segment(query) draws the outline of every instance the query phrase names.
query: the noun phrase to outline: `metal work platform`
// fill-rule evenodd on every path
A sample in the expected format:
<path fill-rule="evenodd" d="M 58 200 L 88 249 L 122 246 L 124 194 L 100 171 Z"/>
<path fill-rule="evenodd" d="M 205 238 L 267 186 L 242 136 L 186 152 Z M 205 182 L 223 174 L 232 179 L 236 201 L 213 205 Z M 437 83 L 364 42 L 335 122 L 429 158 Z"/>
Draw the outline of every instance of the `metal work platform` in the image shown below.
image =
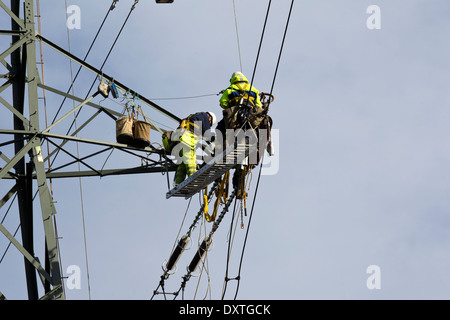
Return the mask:
<path fill-rule="evenodd" d="M 236 142 L 230 146 L 220 154 L 207 163 L 198 170 L 196 172 L 174 188 L 166 193 L 166 198 L 175 197 L 184 197 L 188 199 L 224 174 L 235 166 L 241 163 L 247 156 L 253 152 L 256 152 L 257 144 L 239 143 Z"/>

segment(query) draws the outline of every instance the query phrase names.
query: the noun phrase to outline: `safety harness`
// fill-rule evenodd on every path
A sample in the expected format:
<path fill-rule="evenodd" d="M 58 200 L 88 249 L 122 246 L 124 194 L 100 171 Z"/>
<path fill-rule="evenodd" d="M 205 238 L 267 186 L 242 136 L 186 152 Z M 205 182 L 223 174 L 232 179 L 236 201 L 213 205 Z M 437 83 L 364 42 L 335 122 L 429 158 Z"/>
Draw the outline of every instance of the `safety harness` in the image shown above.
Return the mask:
<path fill-rule="evenodd" d="M 235 90 L 235 88 L 231 88 L 235 91 L 232 91 L 229 95 L 229 107 L 232 107 L 237 105 L 243 107 L 241 106 L 246 106 L 251 108 L 255 108 L 256 106 L 255 102 L 257 97 L 257 96 L 255 92 L 250 90 L 245 90 L 244 86 L 239 84 L 240 83 L 235 83 L 239 90 Z"/>
<path fill-rule="evenodd" d="M 185 129 L 193 133 L 195 132 L 195 129 L 200 129 L 200 126 L 199 126 L 192 121 L 191 120 L 192 117 L 198 114 L 199 113 L 197 113 L 189 115 L 186 119 L 185 119 L 181 122 L 180 127 L 181 129 Z"/>

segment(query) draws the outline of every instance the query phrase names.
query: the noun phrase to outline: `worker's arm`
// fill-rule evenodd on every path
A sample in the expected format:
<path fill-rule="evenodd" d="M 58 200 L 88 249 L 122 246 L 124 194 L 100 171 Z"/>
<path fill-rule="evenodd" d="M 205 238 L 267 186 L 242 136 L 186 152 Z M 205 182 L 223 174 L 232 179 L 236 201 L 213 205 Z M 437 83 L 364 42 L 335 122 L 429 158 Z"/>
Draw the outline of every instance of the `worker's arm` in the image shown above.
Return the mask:
<path fill-rule="evenodd" d="M 228 96 L 231 91 L 232 90 L 228 89 L 226 90 L 225 90 L 222 96 L 219 101 L 220 105 L 223 109 L 226 109 L 228 106 L 229 102 L 229 98 Z"/>
<path fill-rule="evenodd" d="M 256 91 L 256 107 L 262 107 L 262 103 L 260 99 L 259 91 L 258 90 L 254 90 Z"/>

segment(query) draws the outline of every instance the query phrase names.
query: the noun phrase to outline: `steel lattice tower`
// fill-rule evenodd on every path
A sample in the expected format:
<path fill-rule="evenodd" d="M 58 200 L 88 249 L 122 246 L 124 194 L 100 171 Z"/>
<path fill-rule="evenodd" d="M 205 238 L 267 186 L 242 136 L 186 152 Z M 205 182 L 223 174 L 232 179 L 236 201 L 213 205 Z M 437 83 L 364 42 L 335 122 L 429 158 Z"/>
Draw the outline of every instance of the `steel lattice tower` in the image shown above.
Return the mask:
<path fill-rule="evenodd" d="M 7 109 L 13 118 L 12 126 L 8 128 L 0 128 L 0 179 L 4 182 L 8 181 L 14 185 L 0 198 L 0 209 L 15 196 L 17 200 L 22 238 L 20 242 L 0 221 L 0 231 L 21 253 L 24 259 L 28 298 L 32 300 L 41 299 L 65 299 L 58 250 L 58 242 L 52 217 L 56 210 L 48 184 L 48 180 L 63 177 L 78 177 L 174 171 L 175 166 L 165 155 L 163 151 L 150 146 L 142 149 L 117 143 L 80 138 L 76 134 L 101 113 L 114 120 L 120 117 L 120 113 L 94 103 L 92 99 L 98 92 L 87 99 L 77 97 L 42 83 L 38 72 L 36 54 L 36 42 L 40 41 L 96 75 L 100 75 L 105 81 L 114 82 L 117 87 L 131 94 L 137 94 L 131 89 L 48 40 L 36 32 L 34 0 L 24 0 L 22 9 L 20 0 L 11 0 L 10 7 L 4 4 L 4 0 L 0 0 L 0 10 L 3 15 L 7 14 L 11 20 L 11 30 L 0 30 L 0 39 L 12 39 L 10 46 L 0 54 L 0 62 L 8 73 L 0 75 L 4 82 L 0 84 L 0 106 Z M 101 148 L 82 158 L 68 152 L 73 161 L 85 165 L 90 170 L 82 171 L 64 171 L 67 165 L 61 165 L 58 170 L 45 166 L 51 154 L 46 157 L 43 151 L 45 142 L 49 142 L 55 147 L 55 151 L 67 151 L 64 146 L 67 143 L 82 143 Z M 40 128 L 41 123 L 38 92 L 39 88 L 77 102 L 77 106 L 46 128 Z M 85 159 L 91 158 L 112 149 L 122 151 L 135 157 L 147 160 L 144 165 L 139 166 L 105 170 L 86 165 Z M 62 121 L 83 107 L 90 107 L 96 109 L 96 113 L 82 124 L 70 135 L 51 133 Z M 34 233 L 33 216 L 39 214 L 33 211 L 33 202 L 39 200 L 45 236 L 45 257 L 35 257 L 33 238 Z M 140 101 L 178 123 L 179 118 L 140 95 Z M 38 287 L 40 277 L 44 294 L 40 297 Z M 8 298 L 2 292 L 0 287 L 0 299 Z M 153 122 L 152 129 L 162 132 Z M 148 157 L 155 156 L 156 160 Z M 37 184 L 36 190 L 32 189 Z"/>

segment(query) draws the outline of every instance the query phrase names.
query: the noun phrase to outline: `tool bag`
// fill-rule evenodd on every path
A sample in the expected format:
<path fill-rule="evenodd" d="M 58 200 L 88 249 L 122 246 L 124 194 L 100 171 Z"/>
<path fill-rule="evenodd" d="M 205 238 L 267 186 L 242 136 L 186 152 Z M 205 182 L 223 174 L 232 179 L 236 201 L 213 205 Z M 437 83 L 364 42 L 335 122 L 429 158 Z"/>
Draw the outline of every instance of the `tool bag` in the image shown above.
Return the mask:
<path fill-rule="evenodd" d="M 255 108 L 251 114 L 249 115 L 248 120 L 253 129 L 257 128 L 260 126 L 261 122 L 263 122 L 267 115 L 266 114 L 264 109 L 257 107 L 259 108 Z"/>
<path fill-rule="evenodd" d="M 150 145 L 150 133 L 151 125 L 146 120 L 144 115 L 144 121 L 139 120 L 139 112 L 143 113 L 138 105 L 138 111 L 135 120 L 135 114 L 134 107 L 130 116 L 129 106 L 126 106 L 122 117 L 116 120 L 116 142 L 129 145 L 139 148 L 144 148 Z M 126 110 L 127 115 L 124 114 Z"/>
<path fill-rule="evenodd" d="M 149 124 L 143 115 L 144 121 L 139 120 L 139 112 L 143 113 L 140 106 L 138 106 L 137 118 L 134 122 L 133 129 L 133 145 L 139 148 L 144 148 L 150 145 L 150 131 L 151 127 L 150 122 Z"/>
<path fill-rule="evenodd" d="M 249 122 L 254 129 L 260 127 L 266 127 L 268 123 L 268 122 L 272 122 L 272 119 L 267 115 L 269 108 L 270 103 L 274 101 L 274 97 L 272 94 L 261 92 L 260 95 L 262 104 L 262 108 L 255 108 L 257 109 L 252 111 L 254 112 L 248 117 Z"/>
<path fill-rule="evenodd" d="M 262 123 L 266 117 L 266 115 L 263 108 L 257 107 L 253 109 L 246 107 L 242 107 L 238 105 L 223 110 L 223 116 L 226 129 L 233 129 L 240 128 L 244 123 L 245 119 L 247 119 L 252 128 L 255 129 Z"/>
<path fill-rule="evenodd" d="M 124 110 L 124 115 L 120 118 L 116 120 L 116 140 L 118 143 L 127 144 L 131 144 L 133 141 L 133 126 L 134 122 L 133 117 L 130 116 L 129 110 L 127 105 L 125 110 L 126 110 L 128 115 L 125 115 L 125 111 Z"/>
<path fill-rule="evenodd" d="M 224 118 L 225 129 L 236 129 L 238 125 L 238 117 L 239 105 L 236 105 L 223 110 L 223 120 Z"/>

